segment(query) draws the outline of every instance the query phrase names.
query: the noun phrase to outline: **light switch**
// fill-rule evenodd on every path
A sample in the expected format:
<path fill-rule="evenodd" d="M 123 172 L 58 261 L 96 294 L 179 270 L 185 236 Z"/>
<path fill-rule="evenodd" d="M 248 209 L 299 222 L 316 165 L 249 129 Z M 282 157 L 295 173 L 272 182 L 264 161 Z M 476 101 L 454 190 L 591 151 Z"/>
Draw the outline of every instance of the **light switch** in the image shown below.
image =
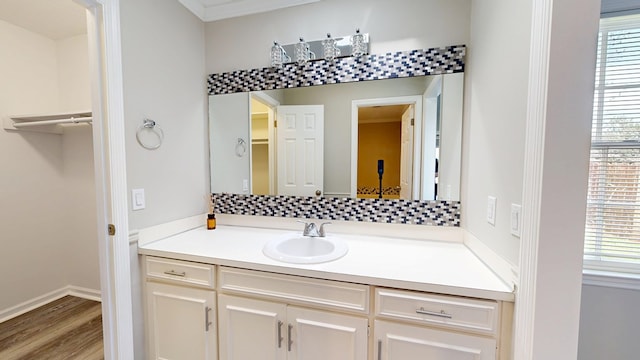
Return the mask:
<path fill-rule="evenodd" d="M 132 203 L 132 210 L 141 210 L 145 208 L 145 196 L 144 189 L 133 189 L 131 190 L 132 196 L 131 195 Z"/>
<path fill-rule="evenodd" d="M 243 191 L 245 192 L 249 191 L 249 188 L 248 179 L 243 179 L 242 186 Z"/>
<path fill-rule="evenodd" d="M 492 196 L 488 196 L 487 209 L 487 222 L 492 225 L 495 225 L 496 211 L 496 201 L 497 203 L 496 197 Z"/>
<path fill-rule="evenodd" d="M 520 237 L 521 233 L 521 205 L 513 204 L 511 204 L 511 218 L 510 222 L 511 234 L 512 234 L 517 237 Z"/>

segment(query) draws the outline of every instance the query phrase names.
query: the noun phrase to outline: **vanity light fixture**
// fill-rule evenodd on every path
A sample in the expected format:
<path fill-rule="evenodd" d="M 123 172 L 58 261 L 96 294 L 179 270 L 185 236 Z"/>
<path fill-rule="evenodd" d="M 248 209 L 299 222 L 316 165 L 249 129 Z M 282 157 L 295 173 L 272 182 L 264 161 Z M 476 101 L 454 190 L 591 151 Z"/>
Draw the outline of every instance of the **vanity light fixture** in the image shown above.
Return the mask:
<path fill-rule="evenodd" d="M 358 28 L 355 34 L 337 37 L 332 36 L 331 33 L 327 33 L 325 38 L 319 40 L 307 41 L 302 37 L 295 43 L 282 45 L 278 42 L 274 40 L 270 53 L 270 67 L 276 69 L 281 69 L 287 64 L 294 62 L 301 67 L 311 61 L 318 60 L 324 60 L 329 63 L 334 63 L 340 58 L 353 56 L 355 59 L 369 54 L 369 45 L 370 41 L 369 34 L 361 33 Z"/>
<path fill-rule="evenodd" d="M 301 66 L 305 64 L 311 60 L 315 60 L 315 53 L 311 52 L 309 44 L 300 36 L 300 41 L 295 44 L 295 59 L 298 65 Z"/>
<path fill-rule="evenodd" d="M 352 56 L 355 57 L 360 57 L 366 54 L 367 52 L 367 46 L 365 42 L 365 38 L 364 34 L 360 33 L 360 29 L 356 29 L 356 33 L 355 34 L 351 36 L 351 40 Z"/>
<path fill-rule="evenodd" d="M 337 42 L 336 39 L 332 38 L 330 33 L 327 33 L 327 38 L 322 41 L 323 49 L 324 59 L 330 62 L 335 60 L 340 54 L 340 50 L 337 46 Z"/>
<path fill-rule="evenodd" d="M 286 52 L 284 48 L 275 40 L 271 50 L 271 66 L 275 68 L 282 68 L 283 64 L 291 62 L 291 58 Z"/>

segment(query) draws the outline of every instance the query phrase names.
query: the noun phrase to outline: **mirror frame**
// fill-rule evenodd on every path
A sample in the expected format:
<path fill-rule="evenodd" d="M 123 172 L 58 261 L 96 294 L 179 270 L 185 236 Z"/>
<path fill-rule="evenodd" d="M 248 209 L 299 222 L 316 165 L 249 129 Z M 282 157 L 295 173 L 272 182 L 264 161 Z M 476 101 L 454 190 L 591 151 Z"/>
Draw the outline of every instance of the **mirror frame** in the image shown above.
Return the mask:
<path fill-rule="evenodd" d="M 357 58 L 349 57 L 340 58 L 330 62 L 323 59 L 309 62 L 301 66 L 293 63 L 286 64 L 281 68 L 260 68 L 212 74 L 207 77 L 208 95 L 215 95 L 254 91 L 291 88 L 407 77 L 446 74 L 464 72 L 466 48 L 464 44 L 439 48 L 421 49 L 377 55 L 369 55 Z M 438 226 L 460 226 L 460 201 L 332 198 L 316 198 L 274 195 L 250 195 L 221 193 L 216 195 L 216 212 L 226 214 L 291 217 L 338 220 L 415 224 Z"/>

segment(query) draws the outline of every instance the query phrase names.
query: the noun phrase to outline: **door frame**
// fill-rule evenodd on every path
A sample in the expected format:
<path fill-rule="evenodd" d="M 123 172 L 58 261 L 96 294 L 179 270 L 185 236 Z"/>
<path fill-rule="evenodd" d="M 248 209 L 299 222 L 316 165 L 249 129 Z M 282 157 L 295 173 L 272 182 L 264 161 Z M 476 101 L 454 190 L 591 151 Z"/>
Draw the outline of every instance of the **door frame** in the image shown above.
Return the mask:
<path fill-rule="evenodd" d="M 276 132 L 277 130 L 275 126 L 276 112 L 277 107 L 280 106 L 280 102 L 263 91 L 255 91 L 250 93 L 250 99 L 254 98 L 265 105 L 269 108 L 268 121 L 268 138 L 269 184 L 269 194 L 276 194 L 277 185 L 276 143 Z M 253 175 L 251 171 L 250 181 L 253 182 Z M 251 127 L 248 128 L 251 132 Z M 252 151 L 250 156 L 253 156 Z"/>
<path fill-rule="evenodd" d="M 97 227 L 102 307 L 104 353 L 105 359 L 134 359 L 133 317 L 132 308 L 127 196 L 123 85 L 121 49 L 119 0 L 74 0 L 87 9 L 87 32 L 89 43 L 90 74 L 93 120 L 94 167 L 97 207 Z M 110 236 L 107 229 L 109 224 L 115 225 L 115 234 Z"/>
<path fill-rule="evenodd" d="M 422 151 L 422 132 L 423 112 L 422 95 L 416 95 L 414 96 L 405 96 L 352 100 L 351 113 L 351 176 L 350 197 L 354 198 L 357 197 L 357 179 L 358 157 L 358 109 L 362 107 L 400 105 L 404 104 L 413 105 L 415 110 L 414 118 L 419 120 L 414 122 L 414 127 L 413 172 L 413 184 L 421 184 L 421 171 L 414 171 L 421 168 L 420 164 Z M 419 195 L 419 188 L 413 185 L 412 194 L 412 198 L 417 199 Z"/>

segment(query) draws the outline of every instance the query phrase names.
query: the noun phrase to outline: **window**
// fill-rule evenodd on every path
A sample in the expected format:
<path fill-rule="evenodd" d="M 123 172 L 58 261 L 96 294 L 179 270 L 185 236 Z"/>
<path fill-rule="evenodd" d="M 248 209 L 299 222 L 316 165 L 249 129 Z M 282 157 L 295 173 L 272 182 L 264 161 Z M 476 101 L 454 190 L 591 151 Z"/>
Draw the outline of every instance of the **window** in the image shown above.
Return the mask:
<path fill-rule="evenodd" d="M 590 162 L 585 239 L 585 268 L 630 273 L 640 273 L 640 15 L 601 19 L 597 57 Z"/>

